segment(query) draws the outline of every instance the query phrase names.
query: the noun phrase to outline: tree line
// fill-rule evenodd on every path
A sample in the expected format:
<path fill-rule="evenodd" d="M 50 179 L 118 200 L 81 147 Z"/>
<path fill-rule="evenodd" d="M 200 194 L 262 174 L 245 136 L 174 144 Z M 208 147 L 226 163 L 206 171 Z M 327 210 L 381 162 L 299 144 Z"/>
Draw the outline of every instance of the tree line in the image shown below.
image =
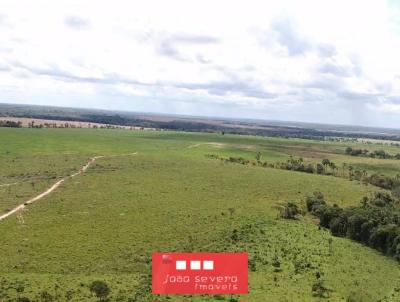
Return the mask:
<path fill-rule="evenodd" d="M 77 125 L 73 123 L 65 122 L 66 123 L 47 122 L 41 123 L 34 120 L 33 120 L 29 122 L 28 121 L 27 127 L 30 128 L 42 129 L 45 128 L 84 128 L 82 125 Z M 85 126 L 85 128 L 101 129 L 127 129 L 132 130 L 135 128 L 133 127 L 126 127 L 107 124 L 106 125 L 90 124 L 90 123 Z M 11 121 L 7 120 L 1 121 L 0 119 L 0 127 L 19 128 L 23 127 L 22 126 L 22 122 L 20 121 Z M 141 126 L 140 130 L 144 130 L 143 126 L 142 128 Z"/>
<path fill-rule="evenodd" d="M 370 151 L 366 149 L 354 149 L 350 147 L 345 148 L 345 153 L 346 155 L 355 156 L 360 156 L 373 158 L 384 159 L 395 159 L 400 160 L 400 153 L 398 153 L 394 155 L 392 155 L 383 150 L 380 150 Z"/>
<path fill-rule="evenodd" d="M 399 201 L 389 194 L 382 192 L 377 192 L 371 197 L 364 197 L 361 202 L 361 206 L 352 207 L 344 209 L 335 204 L 331 206 L 327 204 L 322 193 L 314 191 L 313 195 L 306 198 L 306 208 L 310 213 L 319 218 L 319 225 L 329 229 L 332 235 L 336 236 L 349 238 L 364 244 L 396 259 L 400 262 L 400 212 Z"/>
<path fill-rule="evenodd" d="M 19 120 L 18 122 L 6 120 L 4 121 L 0 121 L 0 127 L 18 128 L 21 128 L 22 126 L 22 124 Z"/>
<path fill-rule="evenodd" d="M 213 159 L 217 159 L 229 163 L 235 163 L 245 165 L 249 165 L 260 166 L 266 168 L 271 168 L 295 171 L 312 174 L 327 175 L 344 178 L 350 180 L 355 180 L 381 188 L 389 190 L 400 195 L 400 174 L 393 176 L 389 176 L 375 173 L 371 174 L 365 170 L 361 170 L 349 164 L 345 163 L 339 166 L 329 159 L 322 159 L 322 161 L 318 163 L 306 163 L 303 158 L 298 158 L 290 156 L 288 160 L 284 162 L 269 162 L 261 160 L 261 153 L 257 153 L 254 159 L 248 159 L 241 157 L 229 157 L 225 158 L 214 154 L 207 154 L 206 157 Z"/>
<path fill-rule="evenodd" d="M 57 123 L 53 122 L 49 123 L 49 122 L 42 123 L 38 123 L 33 120 L 32 121 L 28 123 L 28 128 L 40 128 L 38 129 L 47 128 L 82 128 L 103 129 L 126 129 L 133 130 L 133 127 L 126 128 L 126 127 L 111 125 L 108 124 L 106 125 L 90 124 L 90 123 L 85 126 L 79 125 L 72 123 L 64 122 L 66 123 Z M 140 129 L 143 130 L 143 128 Z"/>

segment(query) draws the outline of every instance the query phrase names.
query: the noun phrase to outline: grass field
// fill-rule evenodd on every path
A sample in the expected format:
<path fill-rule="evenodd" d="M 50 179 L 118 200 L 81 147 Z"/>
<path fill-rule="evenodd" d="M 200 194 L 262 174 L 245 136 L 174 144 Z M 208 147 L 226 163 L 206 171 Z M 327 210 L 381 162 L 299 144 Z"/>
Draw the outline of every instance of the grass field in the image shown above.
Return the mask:
<path fill-rule="evenodd" d="M 148 293 L 152 251 L 248 251 L 252 265 L 250 272 L 250 294 L 233 298 L 245 301 L 400 301 L 400 273 L 398 263 L 373 250 L 347 239 L 332 237 L 328 231 L 320 230 L 311 217 L 306 216 L 296 222 L 278 219 L 279 206 L 286 201 L 293 201 L 303 205 L 305 196 L 317 190 L 324 193 L 328 201 L 345 207 L 359 203 L 362 197 L 377 191 L 375 187 L 336 177 L 224 163 L 206 158 L 206 154 L 252 158 L 261 151 L 263 161 L 285 161 L 290 155 L 302 157 L 309 161 L 319 161 L 323 158 L 333 159 L 339 166 L 344 162 L 372 171 L 393 175 L 400 171 L 400 161 L 344 156 L 346 146 L 366 148 L 361 142 L 322 142 L 307 140 L 195 133 L 90 129 L 0 129 L 0 214 L 45 190 L 58 180 L 79 170 L 91 157 L 102 155 L 85 173 L 67 180 L 62 186 L 43 199 L 29 206 L 21 214 L 12 216 L 0 222 L 0 301 L 14 301 L 19 297 L 26 297 L 35 301 L 96 301 L 87 286 L 94 280 L 105 280 L 111 288 L 110 301 L 200 301 L 229 300 L 230 296 L 152 296 Z M 330 297 L 325 299 L 314 297 L 311 290 L 318 271 L 331 291 Z M 368 149 L 382 149 L 396 154 L 400 148 L 371 144 Z M 239 233 L 238 241 L 230 239 L 234 229 Z M 271 264 L 279 258 L 280 267 L 279 271 Z"/>

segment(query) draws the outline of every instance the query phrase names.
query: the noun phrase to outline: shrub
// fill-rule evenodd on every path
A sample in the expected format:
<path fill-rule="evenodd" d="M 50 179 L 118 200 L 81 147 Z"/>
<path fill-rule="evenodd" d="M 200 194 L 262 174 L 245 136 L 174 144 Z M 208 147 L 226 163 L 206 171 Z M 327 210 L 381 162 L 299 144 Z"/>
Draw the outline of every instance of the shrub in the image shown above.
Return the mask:
<path fill-rule="evenodd" d="M 68 301 L 72 300 L 73 296 L 73 292 L 72 290 L 68 290 L 65 294 L 65 299 Z"/>
<path fill-rule="evenodd" d="M 272 263 L 271 263 L 274 268 L 275 273 L 276 272 L 278 272 L 282 271 L 281 267 L 281 263 L 277 255 L 275 255 L 272 260 Z"/>
<path fill-rule="evenodd" d="M 398 185 L 392 189 L 392 196 L 393 196 L 398 199 L 400 199 L 400 186 Z"/>
<path fill-rule="evenodd" d="M 296 219 L 297 215 L 300 214 L 300 211 L 298 207 L 295 203 L 291 202 L 288 202 L 281 208 L 280 213 L 280 217 L 286 219 Z"/>
<path fill-rule="evenodd" d="M 321 279 L 317 279 L 312 286 L 312 291 L 313 295 L 318 297 L 327 298 L 330 296 L 330 291 L 325 285 L 323 280 Z"/>
<path fill-rule="evenodd" d="M 257 267 L 256 260 L 255 258 L 251 258 L 248 260 L 248 264 L 249 270 L 253 272 L 257 271 Z"/>
<path fill-rule="evenodd" d="M 50 302 L 54 301 L 54 300 L 53 296 L 46 291 L 42 291 L 40 294 L 40 301 L 45 302 Z"/>
<path fill-rule="evenodd" d="M 237 242 L 239 239 L 239 237 L 238 230 L 234 229 L 232 232 L 232 233 L 230 237 L 233 242 Z"/>
<path fill-rule="evenodd" d="M 99 280 L 97 280 L 92 282 L 89 288 L 91 292 L 95 294 L 96 296 L 102 300 L 106 298 L 107 298 L 108 294 L 109 296 L 110 290 L 106 282 Z"/>
<path fill-rule="evenodd" d="M 308 211 L 311 212 L 312 212 L 314 207 L 320 205 L 324 205 L 327 203 L 324 201 L 324 197 L 322 193 L 320 192 L 314 192 L 312 196 L 308 196 L 306 199 L 306 206 Z"/>
<path fill-rule="evenodd" d="M 325 170 L 323 165 L 319 163 L 318 163 L 316 167 L 316 173 L 319 174 L 323 174 Z"/>
<path fill-rule="evenodd" d="M 348 297 L 347 296 L 346 302 L 360 302 L 364 301 L 364 300 L 361 295 L 357 293 L 351 292 Z"/>
<path fill-rule="evenodd" d="M 312 164 L 308 164 L 307 167 L 306 166 L 304 172 L 313 174 L 314 172 L 315 174 L 315 170 Z"/>
<path fill-rule="evenodd" d="M 377 206 L 382 207 L 393 205 L 394 201 L 392 197 L 389 193 L 383 192 L 376 192 L 373 199 L 372 199 L 371 203 Z"/>

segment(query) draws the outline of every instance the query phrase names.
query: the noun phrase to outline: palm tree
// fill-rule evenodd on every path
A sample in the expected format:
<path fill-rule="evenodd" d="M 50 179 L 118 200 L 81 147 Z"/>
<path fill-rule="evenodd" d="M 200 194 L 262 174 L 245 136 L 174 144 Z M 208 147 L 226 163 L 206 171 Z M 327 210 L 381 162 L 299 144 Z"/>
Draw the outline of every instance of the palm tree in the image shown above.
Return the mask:
<path fill-rule="evenodd" d="M 333 174 L 335 174 L 335 170 L 337 169 L 337 165 L 336 167 L 335 163 L 331 162 L 330 161 L 329 166 L 331 169 Z"/>

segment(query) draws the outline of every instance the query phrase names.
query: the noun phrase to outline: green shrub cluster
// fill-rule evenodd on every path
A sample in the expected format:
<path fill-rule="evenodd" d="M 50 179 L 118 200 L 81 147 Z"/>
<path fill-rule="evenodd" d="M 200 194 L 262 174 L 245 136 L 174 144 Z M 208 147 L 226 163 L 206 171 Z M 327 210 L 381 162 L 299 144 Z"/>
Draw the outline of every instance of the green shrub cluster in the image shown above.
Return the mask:
<path fill-rule="evenodd" d="M 280 217 L 286 219 L 296 219 L 299 214 L 301 214 L 301 212 L 297 205 L 293 202 L 287 202 L 280 210 Z"/>
<path fill-rule="evenodd" d="M 385 175 L 373 174 L 367 178 L 368 183 L 381 188 L 389 190 L 393 190 L 398 187 L 400 187 L 400 180 L 399 175 L 398 175 L 394 177 L 387 176 Z"/>

